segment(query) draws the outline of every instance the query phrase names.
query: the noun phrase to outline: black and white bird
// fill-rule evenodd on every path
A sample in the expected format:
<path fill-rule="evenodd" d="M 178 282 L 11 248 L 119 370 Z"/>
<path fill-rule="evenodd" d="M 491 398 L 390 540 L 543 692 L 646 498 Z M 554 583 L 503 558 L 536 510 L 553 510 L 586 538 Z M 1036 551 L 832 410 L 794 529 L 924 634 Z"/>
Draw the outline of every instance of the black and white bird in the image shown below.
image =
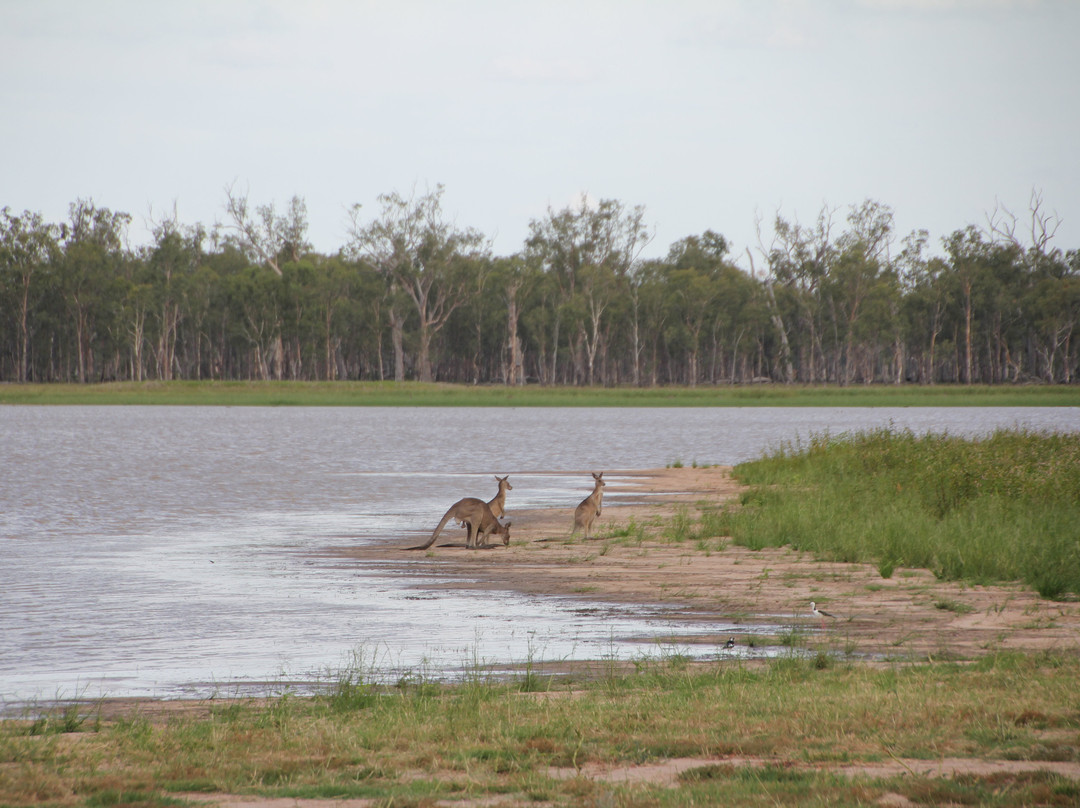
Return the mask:
<path fill-rule="evenodd" d="M 725 649 L 730 649 L 734 647 L 736 643 L 734 637 L 729 637 L 724 646 Z"/>
<path fill-rule="evenodd" d="M 821 619 L 822 627 L 824 629 L 825 617 L 836 619 L 835 615 L 825 611 L 818 609 L 815 602 L 811 600 L 810 608 L 813 615 Z"/>

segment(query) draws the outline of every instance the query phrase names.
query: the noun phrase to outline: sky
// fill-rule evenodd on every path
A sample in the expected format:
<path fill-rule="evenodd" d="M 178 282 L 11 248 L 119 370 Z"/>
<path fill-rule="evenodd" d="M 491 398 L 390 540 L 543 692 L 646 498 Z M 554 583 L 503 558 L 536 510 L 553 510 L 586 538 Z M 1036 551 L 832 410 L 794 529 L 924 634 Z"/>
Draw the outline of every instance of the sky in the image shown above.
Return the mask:
<path fill-rule="evenodd" d="M 311 0 L 0 0 L 0 207 L 40 212 L 50 221 L 63 221 L 76 198 L 132 214 L 131 243 L 147 243 L 150 223 L 174 212 L 184 224 L 225 222 L 226 189 L 281 210 L 295 194 L 307 203 L 310 240 L 318 251 L 332 254 L 348 242 L 349 208 L 360 203 L 362 221 L 377 216 L 380 193 L 423 194 L 443 184 L 442 210 L 457 226 L 480 229 L 500 256 L 522 250 L 531 222 L 587 198 L 642 206 L 655 237 L 644 255 L 662 257 L 674 241 L 711 229 L 726 236 L 736 259 L 770 242 L 775 216 L 811 225 L 826 206 L 842 224 L 851 207 L 870 198 L 893 208 L 898 239 L 915 229 L 928 229 L 932 244 L 970 224 L 986 227 L 988 215 L 1003 207 L 1027 222 L 1033 192 L 1059 224 L 1054 245 L 1080 249 L 1080 1 L 1058 0 Z"/>

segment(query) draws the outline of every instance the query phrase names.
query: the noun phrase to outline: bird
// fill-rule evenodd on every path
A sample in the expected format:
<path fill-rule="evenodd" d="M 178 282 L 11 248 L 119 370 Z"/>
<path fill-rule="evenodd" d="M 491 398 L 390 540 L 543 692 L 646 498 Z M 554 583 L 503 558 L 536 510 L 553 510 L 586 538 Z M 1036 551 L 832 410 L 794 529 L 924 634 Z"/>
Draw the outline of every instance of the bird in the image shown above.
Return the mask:
<path fill-rule="evenodd" d="M 724 646 L 725 649 L 730 649 L 734 647 L 736 643 L 734 637 L 729 637 Z"/>
<path fill-rule="evenodd" d="M 827 617 L 834 619 L 836 619 L 835 615 L 825 611 L 818 609 L 815 602 L 811 600 L 810 608 L 813 615 L 821 619 L 822 627 L 823 629 L 825 622 L 824 618 Z"/>

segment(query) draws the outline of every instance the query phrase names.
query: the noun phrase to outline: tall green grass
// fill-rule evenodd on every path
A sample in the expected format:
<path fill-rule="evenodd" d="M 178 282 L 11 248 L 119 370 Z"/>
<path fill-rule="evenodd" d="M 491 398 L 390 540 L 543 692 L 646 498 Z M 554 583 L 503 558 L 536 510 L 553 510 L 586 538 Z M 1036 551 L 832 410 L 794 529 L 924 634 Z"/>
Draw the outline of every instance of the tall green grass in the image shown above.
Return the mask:
<path fill-rule="evenodd" d="M 874 563 L 887 578 L 897 566 L 925 567 L 944 579 L 982 583 L 1017 580 L 1028 584 L 1046 598 L 1080 595 L 1080 434 L 1047 434 L 1018 430 L 999 431 L 982 440 L 882 429 L 837 437 L 814 436 L 807 445 L 786 446 L 761 460 L 737 465 L 734 476 L 752 488 L 742 498 L 742 507 L 731 512 L 727 523 L 735 543 L 753 548 L 788 545 L 831 560 Z"/>

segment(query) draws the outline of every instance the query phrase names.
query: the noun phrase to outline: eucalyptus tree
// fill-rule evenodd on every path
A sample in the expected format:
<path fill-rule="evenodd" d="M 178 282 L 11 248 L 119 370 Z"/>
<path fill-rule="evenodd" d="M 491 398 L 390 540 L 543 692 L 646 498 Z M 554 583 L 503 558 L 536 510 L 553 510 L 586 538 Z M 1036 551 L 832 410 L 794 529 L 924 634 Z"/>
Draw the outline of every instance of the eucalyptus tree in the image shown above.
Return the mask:
<path fill-rule="evenodd" d="M 154 240 L 146 260 L 150 283 L 156 294 L 153 317 L 156 322 L 156 337 L 154 352 L 157 379 L 171 380 L 179 368 L 178 343 L 182 321 L 187 314 L 188 287 L 196 271 L 203 264 L 206 230 L 199 224 L 188 226 L 181 223 L 174 207 L 172 213 L 152 223 L 151 231 Z"/>
<path fill-rule="evenodd" d="M 126 259 L 125 242 L 127 230 L 131 220 L 130 214 L 96 206 L 92 201 L 80 199 L 70 205 L 68 222 L 63 226 L 63 257 L 60 263 L 60 284 L 74 333 L 77 381 L 85 383 L 95 372 L 95 339 L 97 325 L 109 317 L 112 303 L 104 293 Z"/>
<path fill-rule="evenodd" d="M 607 264 L 590 264 L 581 268 L 579 274 L 581 283 L 579 293 L 583 311 L 578 320 L 579 340 L 584 353 L 585 367 L 584 378 L 591 387 L 595 382 L 595 367 L 597 354 L 601 346 L 608 338 L 610 327 L 610 318 L 604 317 L 619 289 L 620 276 Z"/>
<path fill-rule="evenodd" d="M 766 255 L 770 276 L 769 283 L 781 285 L 788 293 L 776 295 L 773 288 L 774 307 L 784 321 L 794 317 L 803 325 L 800 330 L 785 328 L 785 337 L 796 343 L 792 351 L 799 355 L 798 363 L 804 380 L 812 383 L 828 380 L 828 361 L 824 347 L 824 327 L 823 314 L 828 309 L 823 293 L 823 287 L 835 260 L 837 250 L 833 235 L 835 210 L 823 204 L 813 226 L 802 225 L 797 220 L 789 221 L 777 213 L 774 220 L 772 241 L 768 248 L 758 247 Z M 783 312 L 787 305 L 794 305 L 794 312 Z"/>
<path fill-rule="evenodd" d="M 785 320 L 785 313 L 790 307 L 786 306 L 782 308 L 778 300 L 774 281 L 778 280 L 772 269 L 773 261 L 772 252 L 763 248 L 759 221 L 758 228 L 759 248 L 771 269 L 761 272 L 761 286 L 764 292 L 769 319 L 779 343 L 777 360 L 782 369 L 784 382 L 791 385 L 796 379 L 796 371 L 794 365 L 788 323 L 791 319 Z M 755 264 L 753 251 L 748 247 L 746 253 L 750 266 L 750 277 L 756 281 L 759 276 Z M 768 335 L 761 334 L 758 341 L 762 344 L 768 341 Z"/>
<path fill-rule="evenodd" d="M 711 357 L 708 378 L 715 383 L 726 377 L 731 383 L 747 374 L 737 372 L 741 360 L 745 369 L 747 358 L 761 335 L 769 330 L 769 319 L 767 299 L 764 288 L 757 280 L 724 257 L 717 267 L 715 284 L 717 296 L 711 320 Z"/>
<path fill-rule="evenodd" d="M 219 376 L 219 363 L 213 362 L 214 346 L 211 330 L 212 316 L 220 310 L 221 278 L 209 262 L 210 255 L 206 255 L 203 262 L 193 271 L 182 291 L 183 295 L 185 316 L 181 324 L 182 338 L 180 342 L 184 357 L 182 363 L 185 378 L 200 380 L 207 377 L 214 378 Z"/>
<path fill-rule="evenodd" d="M 279 279 L 284 276 L 283 265 L 287 262 L 296 263 L 312 249 L 307 237 L 308 224 L 306 202 L 296 194 L 289 199 L 284 213 L 279 214 L 273 202 L 256 206 L 251 209 L 247 195 L 235 192 L 235 183 L 225 188 L 225 208 L 230 222 L 225 226 L 229 238 L 251 261 L 269 267 Z M 280 331 L 282 323 L 276 325 L 278 331 L 268 352 L 263 346 L 258 351 L 260 372 L 272 370 L 274 378 L 281 378 L 286 364 L 285 349 Z M 260 327 L 258 341 L 261 346 L 264 338 Z M 250 304 L 244 308 L 250 313 Z M 248 322 L 250 328 L 252 320 L 249 315 Z"/>
<path fill-rule="evenodd" d="M 659 385 L 664 365 L 661 354 L 665 348 L 664 337 L 670 311 L 667 305 L 666 273 L 669 263 L 659 260 L 642 261 L 632 277 L 632 296 L 631 305 L 633 313 L 631 342 L 633 353 L 632 379 L 635 385 L 644 385 L 647 378 L 649 387 Z"/>
<path fill-rule="evenodd" d="M 936 380 L 935 366 L 938 339 L 944 327 L 947 304 L 945 285 L 940 281 L 946 267 L 942 258 L 925 255 L 930 233 L 924 229 L 910 233 L 904 240 L 904 246 L 896 260 L 896 277 L 900 296 L 897 337 L 901 342 L 906 355 L 903 362 L 898 362 L 896 382 L 900 382 L 910 377 L 923 384 L 933 384 Z M 913 363 L 913 373 L 906 366 L 908 362 Z"/>
<path fill-rule="evenodd" d="M 1077 359 L 1076 355 L 1077 327 L 1080 322 L 1080 260 L 1074 251 L 1064 265 L 1071 268 L 1059 276 L 1046 274 L 1036 280 L 1026 302 L 1026 306 L 1034 337 L 1035 351 L 1040 361 L 1039 375 L 1047 382 L 1071 383 L 1075 380 Z"/>
<path fill-rule="evenodd" d="M 1001 203 L 987 217 L 990 236 L 995 245 L 1011 248 L 1025 277 L 1022 317 L 1013 318 L 1026 324 L 1036 345 L 1035 352 L 1042 366 L 1033 371 L 1051 383 L 1059 377 L 1058 369 L 1060 359 L 1060 378 L 1067 382 L 1072 381 L 1073 371 L 1070 349 L 1078 321 L 1076 290 L 1076 253 L 1067 254 L 1052 243 L 1062 221 L 1056 212 L 1047 210 L 1041 191 L 1032 189 L 1026 223 Z"/>
<path fill-rule="evenodd" d="M 583 194 L 578 204 L 556 212 L 550 206 L 544 219 L 531 220 L 525 246 L 525 256 L 535 260 L 554 280 L 559 293 L 553 324 L 550 379 L 557 382 L 558 358 L 562 320 L 568 313 L 575 317 L 577 330 L 569 336 L 576 337 L 583 346 L 589 369 L 583 374 L 592 377 L 591 365 L 601 338 L 603 314 L 618 284 L 611 280 L 626 278 L 653 237 L 644 221 L 644 206 L 627 209 L 619 200 L 601 199 L 594 207 Z"/>
<path fill-rule="evenodd" d="M 501 296 L 506 308 L 506 360 L 503 368 L 502 377 L 507 385 L 514 386 L 524 385 L 526 380 L 524 343 L 522 339 L 520 321 L 522 305 L 530 290 L 538 281 L 537 272 L 519 253 L 512 256 L 495 260 L 493 267 L 493 282 L 497 288 L 501 290 Z"/>
<path fill-rule="evenodd" d="M 225 207 L 229 220 L 226 228 L 235 242 L 250 259 L 264 264 L 280 277 L 284 274 L 281 265 L 285 261 L 298 262 L 302 256 L 312 249 L 307 239 L 308 224 L 306 202 L 302 197 L 295 195 L 290 198 L 282 215 L 278 213 L 273 202 L 251 208 L 247 195 L 236 193 L 234 183 L 225 188 Z"/>
<path fill-rule="evenodd" d="M 360 268 L 356 265 L 350 265 L 340 256 L 311 260 L 307 278 L 312 320 L 312 340 L 318 342 L 319 348 L 317 354 L 321 361 L 321 375 L 317 370 L 314 374 L 326 380 L 334 380 L 346 377 L 348 373 L 345 355 L 353 299 L 361 294 L 362 286 Z"/>
<path fill-rule="evenodd" d="M 243 332 L 241 311 L 236 302 L 238 285 L 236 279 L 251 272 L 252 264 L 233 241 L 213 239 L 212 248 L 205 254 L 205 264 L 196 272 L 196 280 L 189 289 L 193 296 L 193 312 L 206 305 L 206 316 L 199 332 L 205 337 L 205 357 L 201 348 L 197 352 L 209 378 L 253 378 L 248 362 L 250 346 Z"/>
<path fill-rule="evenodd" d="M 248 264 L 238 272 L 224 277 L 224 288 L 230 313 L 228 317 L 229 328 L 225 335 L 228 348 L 232 348 L 236 339 L 245 348 L 235 355 L 239 363 L 238 373 L 250 379 L 265 380 L 282 380 L 285 375 L 285 358 L 282 335 L 287 294 L 279 278 L 267 274 L 262 267 Z"/>
<path fill-rule="evenodd" d="M 989 346 L 986 353 L 987 365 L 986 374 L 980 374 L 977 359 L 976 331 L 981 325 L 990 335 L 995 331 L 997 323 L 995 316 L 1002 300 L 1001 293 L 1015 278 L 1013 271 L 1017 253 L 1011 245 L 995 244 L 987 239 L 982 231 L 973 224 L 963 229 L 955 231 L 943 240 L 948 262 L 947 282 L 955 289 L 953 296 L 959 306 L 958 319 L 962 334 L 961 380 L 967 384 L 973 383 L 981 376 L 986 376 L 988 381 L 993 381 L 993 359 Z"/>
<path fill-rule="evenodd" d="M 556 321 L 559 317 L 561 294 L 554 276 L 544 271 L 537 257 L 525 255 L 524 270 L 532 281 L 521 286 L 514 295 L 520 313 L 519 332 L 523 337 L 522 362 L 527 377 L 531 366 L 534 377 L 542 384 L 555 384 L 555 365 L 551 358 L 555 352 L 553 345 L 557 335 Z"/>
<path fill-rule="evenodd" d="M 878 307 L 877 316 L 866 328 L 861 321 L 867 301 L 876 297 L 882 302 L 883 296 L 887 297 L 891 279 L 890 252 L 893 241 L 893 212 L 889 207 L 873 200 L 867 200 L 859 206 L 851 206 L 847 221 L 849 226 L 838 239 L 835 259 L 826 278 L 827 297 L 833 312 L 835 334 L 842 334 L 842 355 L 837 358 L 841 382 L 847 384 L 853 381 L 858 370 L 857 345 L 861 337 L 863 342 L 878 341 L 878 332 L 891 317 L 889 306 Z M 873 381 L 873 370 L 865 369 L 862 375 Z"/>
<path fill-rule="evenodd" d="M 440 205 L 444 188 L 440 183 L 434 190 L 417 197 L 406 198 L 395 192 L 378 196 L 381 211 L 374 220 L 364 223 L 360 217 L 360 205 L 353 206 L 349 250 L 373 265 L 387 278 L 395 356 L 395 379 L 404 379 L 402 339 L 404 320 L 397 308 L 397 291 L 401 290 L 413 304 L 418 321 L 417 369 L 420 381 L 432 381 L 431 339 L 446 323 L 455 310 L 467 300 L 470 291 L 468 280 L 470 263 L 487 258 L 489 251 L 487 240 L 479 231 L 471 228 L 460 229 L 446 218 Z"/>
<path fill-rule="evenodd" d="M 718 234 L 708 231 L 702 236 L 691 236 L 674 243 L 670 248 L 664 277 L 668 310 L 667 331 L 669 344 L 678 346 L 686 358 L 684 383 L 695 387 L 700 379 L 699 354 L 701 347 L 701 335 L 709 320 L 713 318 L 719 291 L 717 282 L 720 263 L 727 248 L 726 241 Z"/>
<path fill-rule="evenodd" d="M 12 320 L 16 326 L 14 353 L 15 378 L 19 383 L 28 381 L 29 373 L 32 297 L 35 287 L 35 279 L 58 259 L 60 228 L 56 225 L 45 222 L 41 214 L 26 211 L 16 216 L 5 206 L 0 212 L 0 286 L 10 298 L 14 310 Z"/>

